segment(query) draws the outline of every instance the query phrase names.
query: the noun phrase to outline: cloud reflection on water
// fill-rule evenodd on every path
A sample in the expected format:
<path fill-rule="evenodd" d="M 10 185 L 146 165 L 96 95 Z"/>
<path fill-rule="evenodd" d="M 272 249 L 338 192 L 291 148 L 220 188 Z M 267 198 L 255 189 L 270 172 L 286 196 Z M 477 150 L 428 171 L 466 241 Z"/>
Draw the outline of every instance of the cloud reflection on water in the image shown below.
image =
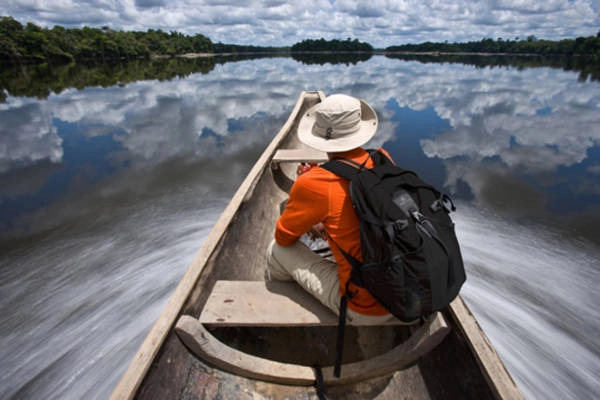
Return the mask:
<path fill-rule="evenodd" d="M 0 154 L 0 174 L 11 170 L 30 166 L 39 162 L 47 160 L 57 164 L 61 161 L 63 153 L 61 138 L 57 134 L 57 128 L 52 124 L 50 112 L 45 102 L 39 102 L 28 99 L 15 99 L 14 107 L 0 108 Z"/>
<path fill-rule="evenodd" d="M 169 81 L 142 81 L 119 87 L 68 90 L 42 101 L 10 97 L 0 108 L 4 122 L 0 138 L 0 181 L 7 182 L 24 167 L 46 169 L 48 162 L 60 165 L 63 157 L 62 137 L 56 120 L 76 126 L 76 134 L 85 137 L 111 135 L 117 145 L 105 155 L 118 168 L 110 174 L 102 169 L 103 180 L 116 183 L 120 174 L 166 167 L 171 160 L 186 159 L 190 162 L 217 157 L 233 157 L 254 146 L 264 146 L 282 124 L 301 90 L 322 89 L 327 93 L 344 92 L 366 99 L 377 109 L 381 122 L 380 133 L 370 145 L 378 146 L 403 134 L 402 121 L 392 121 L 394 112 L 385 106 L 390 100 L 414 110 L 432 109 L 451 126 L 447 131 L 419 138 L 426 157 L 441 159 L 446 169 L 446 185 L 455 193 L 459 185 L 466 184 L 478 205 L 534 212 L 547 204 L 558 179 L 557 171 L 588 161 L 578 178 L 577 190 L 597 199 L 591 175 L 600 162 L 589 159 L 591 150 L 600 144 L 600 93 L 597 83 L 579 83 L 575 74 L 546 68 L 519 70 L 508 68 L 476 68 L 454 64 L 422 64 L 374 57 L 368 61 L 351 66 L 339 65 L 306 66 L 289 59 L 267 59 L 218 65 L 212 72 Z M 1 194 L 6 198 L 20 195 L 24 192 L 2 184 Z"/>
<path fill-rule="evenodd" d="M 380 133 L 370 146 L 393 145 L 397 161 L 411 161 L 446 184 L 456 196 L 473 201 L 482 211 L 460 200 L 456 221 L 471 273 L 464 295 L 478 306 L 478 319 L 490 324 L 494 343 L 531 391 L 545 396 L 547 379 L 564 376 L 565 359 L 579 362 L 563 393 L 583 393 L 598 384 L 590 374 L 597 358 L 592 350 L 582 356 L 560 353 L 565 342 L 551 339 L 566 326 L 577 334 L 594 331 L 593 319 L 585 318 L 588 303 L 573 299 L 594 299 L 593 274 L 597 248 L 575 238 L 564 241 L 564 230 L 517 223 L 503 216 L 546 218 L 545 210 L 565 204 L 589 211 L 572 217 L 577 230 L 587 229 L 590 237 L 598 237 L 600 154 L 598 124 L 600 101 L 599 83 L 578 83 L 576 73 L 545 69 L 476 68 L 454 64 L 423 64 L 374 57 L 367 62 L 352 65 L 305 66 L 290 59 L 266 59 L 218 65 L 211 73 L 168 81 L 143 81 L 117 87 L 69 90 L 42 100 L 9 97 L 0 107 L 0 212 L 26 204 L 20 215 L 14 227 L 22 231 L 56 228 L 45 240 L 28 242 L 0 256 L 4 301 L 3 328 L 11 345 L 2 347 L 7 373 L 0 379 L 3 396 L 44 397 L 106 398 L 229 198 L 289 113 L 302 90 L 321 89 L 327 93 L 342 92 L 364 98 L 377 109 L 381 122 Z M 556 372 L 536 378 L 534 363 L 551 362 Z M 547 314 L 562 321 L 556 328 L 536 319 Z M 588 345 L 596 349 L 593 335 L 584 335 Z M 31 355 L 43 362 L 22 364 Z M 533 313 L 526 308 L 532 296 Z M 540 353 L 538 343 L 548 343 Z M 530 357 L 530 350 L 544 357 Z"/>

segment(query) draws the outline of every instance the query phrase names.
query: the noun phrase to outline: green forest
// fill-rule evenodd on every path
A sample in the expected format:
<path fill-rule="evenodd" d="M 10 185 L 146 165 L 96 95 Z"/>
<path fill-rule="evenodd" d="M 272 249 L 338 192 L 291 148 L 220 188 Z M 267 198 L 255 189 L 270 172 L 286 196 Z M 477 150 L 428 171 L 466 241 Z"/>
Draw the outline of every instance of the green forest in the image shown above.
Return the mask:
<path fill-rule="evenodd" d="M 600 56 L 600 31 L 597 36 L 581 37 L 574 39 L 565 39 L 558 41 L 541 40 L 532 35 L 524 39 L 505 40 L 501 38 L 495 40 L 488 38 L 482 40 L 462 43 L 441 43 L 427 42 L 419 44 L 408 44 L 395 46 L 391 46 L 385 49 L 386 52 L 425 53 L 427 52 L 454 53 L 493 53 L 516 54 L 536 54 L 547 55 L 551 54 L 570 55 L 589 55 Z"/>
<path fill-rule="evenodd" d="M 332 39 L 328 41 L 322 38 L 318 40 L 308 39 L 295 44 L 291 48 L 291 52 L 369 52 L 373 52 L 373 46 L 370 44 L 365 42 L 361 42 L 357 39 L 352 40 L 350 37 L 345 40 Z"/>
<path fill-rule="evenodd" d="M 213 53 L 214 49 L 211 40 L 200 34 L 189 36 L 176 32 L 167 33 L 161 30 L 150 29 L 146 32 L 126 31 L 116 31 L 104 26 L 102 29 L 88 27 L 68 29 L 60 26 L 56 26 L 50 29 L 39 27 L 29 22 L 24 26 L 13 18 L 2 16 L 0 20 L 0 59 L 13 63 L 28 62 L 69 62 L 75 60 L 119 58 L 135 58 L 148 57 L 152 55 L 175 55 L 189 53 Z"/>

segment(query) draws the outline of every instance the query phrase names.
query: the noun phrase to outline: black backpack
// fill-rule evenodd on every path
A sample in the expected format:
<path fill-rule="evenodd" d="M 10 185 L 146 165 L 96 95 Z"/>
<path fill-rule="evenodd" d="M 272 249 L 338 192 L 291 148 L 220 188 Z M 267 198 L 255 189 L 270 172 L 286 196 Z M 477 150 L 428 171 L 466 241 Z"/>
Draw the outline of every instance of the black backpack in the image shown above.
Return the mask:
<path fill-rule="evenodd" d="M 402 321 L 409 322 L 422 318 L 445 307 L 457 296 L 466 277 L 459 246 L 449 212 L 456 210 L 451 199 L 420 179 L 416 173 L 398 167 L 385 155 L 378 151 L 368 150 L 375 166 L 370 169 L 349 159 L 333 159 L 320 166 L 350 181 L 349 190 L 352 204 L 359 220 L 360 228 L 362 263 L 338 246 L 352 267 L 350 281 L 357 286 L 367 289 L 389 312 Z M 339 378 L 347 302 L 354 296 L 347 290 L 341 300 L 338 336 L 338 352 L 336 361 L 335 376 Z"/>

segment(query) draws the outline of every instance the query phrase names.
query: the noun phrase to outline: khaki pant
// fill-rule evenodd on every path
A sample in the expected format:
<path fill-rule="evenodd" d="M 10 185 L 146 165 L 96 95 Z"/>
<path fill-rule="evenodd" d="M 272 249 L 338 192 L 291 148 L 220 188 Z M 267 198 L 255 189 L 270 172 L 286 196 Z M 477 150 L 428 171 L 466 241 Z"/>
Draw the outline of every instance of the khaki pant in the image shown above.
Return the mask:
<path fill-rule="evenodd" d="M 339 289 L 340 285 L 337 269 L 337 265 L 333 262 L 316 254 L 299 241 L 289 246 L 280 246 L 273 240 L 267 250 L 267 259 L 268 265 L 267 272 L 271 280 L 295 280 L 306 290 L 337 315 L 339 315 L 340 299 Z M 380 316 L 370 316 L 357 313 L 347 308 L 347 322 L 355 325 L 379 325 L 395 318 L 391 314 Z"/>

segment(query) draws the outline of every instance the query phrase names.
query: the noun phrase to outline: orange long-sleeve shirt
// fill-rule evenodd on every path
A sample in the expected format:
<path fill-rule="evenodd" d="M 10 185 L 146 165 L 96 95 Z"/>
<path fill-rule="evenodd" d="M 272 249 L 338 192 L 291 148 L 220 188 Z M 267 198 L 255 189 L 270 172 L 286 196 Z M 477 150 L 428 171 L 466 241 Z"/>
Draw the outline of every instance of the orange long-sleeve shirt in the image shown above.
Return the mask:
<path fill-rule="evenodd" d="M 322 222 L 328 235 L 335 243 L 328 238 L 329 245 L 338 266 L 338 273 L 340 281 L 340 296 L 345 295 L 346 285 L 352 268 L 339 249 L 339 247 L 362 262 L 360 245 L 359 222 L 352 206 L 348 191 L 349 181 L 333 173 L 322 168 L 314 168 L 299 176 L 291 189 L 288 202 L 284 211 L 276 223 L 275 240 L 279 245 L 287 246 L 296 242 L 302 234 L 306 233 L 317 223 Z M 352 293 L 357 292 L 348 304 L 349 308 L 360 314 L 377 316 L 388 314 L 387 310 L 376 301 L 369 292 L 350 283 L 349 289 Z M 365 149 L 359 148 L 343 153 L 337 153 L 336 157 L 351 159 L 361 164 L 367 160 L 366 167 L 372 167 L 373 163 Z"/>

